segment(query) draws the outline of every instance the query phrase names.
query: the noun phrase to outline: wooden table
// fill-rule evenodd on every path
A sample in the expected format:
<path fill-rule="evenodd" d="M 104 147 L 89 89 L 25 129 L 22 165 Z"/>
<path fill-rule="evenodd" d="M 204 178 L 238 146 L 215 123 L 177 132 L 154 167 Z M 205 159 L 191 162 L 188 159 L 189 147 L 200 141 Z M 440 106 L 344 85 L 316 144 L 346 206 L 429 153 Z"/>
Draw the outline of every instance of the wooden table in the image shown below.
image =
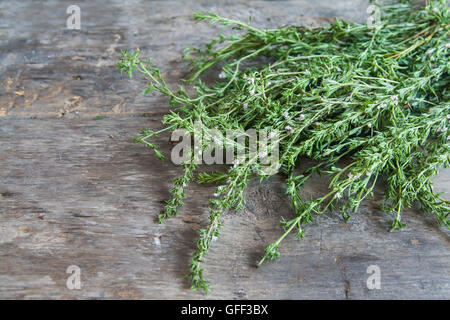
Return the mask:
<path fill-rule="evenodd" d="M 142 97 L 143 79 L 130 80 L 120 74 L 116 66 L 121 49 L 138 47 L 160 67 L 167 82 L 175 88 L 187 68 L 180 58 L 184 47 L 202 45 L 221 31 L 218 27 L 193 23 L 191 16 L 197 10 L 210 10 L 228 17 L 247 19 L 252 15 L 254 26 L 268 28 L 288 24 L 324 25 L 335 16 L 356 21 L 366 20 L 367 1 L 351 0 L 212 2 L 114 0 L 109 1 L 78 1 L 81 11 L 81 30 L 67 30 L 66 25 L 66 9 L 73 1 L 25 1 L 5 0 L 0 3 L 0 188 L 0 298 L 34 298 L 204 299 L 204 295 L 189 290 L 189 282 L 185 278 L 198 230 L 208 223 L 207 205 L 214 186 L 193 185 L 189 188 L 186 204 L 178 216 L 161 225 L 154 221 L 168 196 L 172 178 L 181 173 L 180 168 L 167 161 L 162 163 L 150 151 L 132 143 L 130 138 L 143 127 L 161 128 L 160 120 L 167 111 L 167 99 L 158 95 Z M 388 233 L 392 217 L 378 210 L 382 189 L 377 190 L 375 200 L 366 201 L 358 213 L 346 225 L 336 211 L 319 217 L 315 223 L 308 226 L 305 240 L 301 241 L 289 236 L 282 245 L 281 261 L 255 268 L 255 262 L 263 254 L 265 246 L 280 235 L 279 218 L 291 216 L 288 198 L 284 195 L 283 176 L 277 175 L 264 184 L 251 183 L 246 193 L 247 204 L 245 210 L 226 214 L 221 238 L 215 242 L 205 262 L 206 275 L 211 281 L 213 291 L 207 298 L 231 299 L 363 299 L 450 298 L 450 246 L 448 230 L 439 229 L 434 219 L 413 209 L 403 214 L 407 227 L 400 232 Z M 67 289 L 67 269 L 72 264 L 81 269 L 81 290 Z M 367 267 L 378 265 L 381 272 L 381 290 L 367 289 Z M 327 181 L 317 178 L 303 190 L 304 195 L 321 195 L 325 190 Z M 450 172 L 442 171 L 434 184 L 449 199 Z M 165 154 L 171 153 L 167 135 L 156 139 Z"/>

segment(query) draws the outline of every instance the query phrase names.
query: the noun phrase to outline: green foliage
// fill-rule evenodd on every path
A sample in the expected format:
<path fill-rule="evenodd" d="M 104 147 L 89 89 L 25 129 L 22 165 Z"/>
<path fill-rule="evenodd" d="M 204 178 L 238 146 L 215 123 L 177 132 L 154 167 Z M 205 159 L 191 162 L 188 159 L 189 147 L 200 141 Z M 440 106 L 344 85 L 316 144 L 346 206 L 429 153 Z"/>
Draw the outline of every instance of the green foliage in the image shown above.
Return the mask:
<path fill-rule="evenodd" d="M 381 7 L 381 21 L 373 28 L 336 19 L 334 23 L 326 27 L 289 26 L 267 30 L 260 30 L 238 21 L 223 18 L 211 13 L 197 13 L 194 18 L 243 30 L 238 35 L 220 36 L 209 43 L 204 50 L 188 48 L 184 57 L 191 63 L 193 74 L 189 80 L 194 83 L 195 95 L 191 98 L 181 86 L 177 93 L 170 90 L 158 70 L 148 61 L 141 60 L 139 51 L 131 53 L 124 51 L 118 67 L 130 77 L 136 69 L 150 81 L 144 93 L 156 91 L 168 96 L 172 111 L 164 117 L 165 130 L 184 129 L 194 134 L 194 121 L 200 121 L 207 127 L 221 130 L 253 128 L 279 132 L 281 170 L 286 176 L 286 191 L 290 198 L 295 217 L 281 223 L 285 231 L 278 240 L 268 246 L 260 264 L 266 259 L 276 259 L 280 257 L 279 244 L 294 229 L 298 237 L 303 238 L 303 226 L 327 210 L 338 208 L 346 221 L 357 210 L 364 199 L 370 196 L 377 181 L 383 177 L 386 192 L 384 210 L 394 215 L 391 231 L 402 227 L 401 212 L 418 201 L 424 212 L 435 214 L 439 223 L 449 228 L 449 203 L 433 191 L 431 178 L 437 174 L 439 167 L 449 167 L 449 68 L 449 14 L 447 0 L 434 0 L 424 8 L 413 7 L 408 0 Z M 244 203 L 243 192 L 251 178 L 266 178 L 255 173 L 260 165 L 243 161 L 236 164 L 226 172 L 201 173 L 198 182 L 221 183 L 210 202 L 210 224 L 201 231 L 190 269 L 193 289 L 209 290 L 208 282 L 204 278 L 202 264 L 213 240 L 219 236 L 221 213 L 229 209 L 242 210 Z M 184 164 L 184 175 L 174 180 L 173 198 L 167 202 L 164 213 L 159 216 L 160 221 L 175 214 L 183 202 L 185 188 L 194 178 L 195 164 Z M 329 190 L 317 199 L 302 200 L 298 191 L 315 172 L 330 176 Z M 224 66 L 218 80 L 208 87 L 198 77 L 216 65 Z M 135 139 L 153 149 L 162 158 L 156 146 L 146 140 L 159 133 L 146 129 Z M 301 156 L 315 159 L 318 164 L 299 173 L 294 170 Z M 344 168 L 338 168 L 338 162 L 345 156 L 351 163 Z M 251 61 L 258 67 L 244 67 L 246 61 Z"/>

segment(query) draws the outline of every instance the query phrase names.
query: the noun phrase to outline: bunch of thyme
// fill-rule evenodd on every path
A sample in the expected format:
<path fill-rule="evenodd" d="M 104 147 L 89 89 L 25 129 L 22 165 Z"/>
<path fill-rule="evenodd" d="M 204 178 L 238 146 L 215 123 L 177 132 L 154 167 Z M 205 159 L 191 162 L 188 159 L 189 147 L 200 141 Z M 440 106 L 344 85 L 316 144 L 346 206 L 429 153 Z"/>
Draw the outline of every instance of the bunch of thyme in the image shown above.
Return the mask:
<path fill-rule="evenodd" d="M 381 7 L 381 18 L 373 28 L 363 24 L 350 23 L 337 19 L 327 27 L 289 26 L 265 30 L 255 28 L 245 23 L 220 17 L 213 13 L 195 13 L 195 20 L 231 26 L 242 31 L 231 36 L 221 35 L 207 44 L 205 50 L 191 49 L 185 53 L 193 68 L 191 81 L 196 94 L 191 98 L 183 86 L 176 93 L 169 89 L 159 70 L 148 61 L 140 59 L 138 50 L 132 53 L 124 51 L 118 67 L 130 76 L 137 69 L 149 82 L 144 94 L 155 90 L 169 97 L 172 111 L 162 118 L 167 130 L 183 129 L 194 135 L 194 121 L 201 121 L 204 126 L 220 130 L 256 128 L 279 132 L 279 168 L 286 177 L 286 191 L 291 199 L 294 217 L 281 223 L 285 231 L 280 238 L 268 246 L 261 260 L 279 258 L 279 243 L 294 229 L 298 237 L 303 237 L 305 224 L 314 220 L 314 216 L 338 207 L 346 221 L 366 197 L 370 196 L 377 181 L 383 176 L 386 186 L 384 210 L 393 214 L 392 230 L 402 228 L 401 212 L 418 201 L 423 211 L 435 214 L 438 222 L 449 228 L 449 202 L 433 191 L 432 180 L 439 168 L 449 166 L 448 128 L 450 119 L 449 34 L 450 26 L 447 0 L 428 1 L 426 7 L 416 7 L 408 0 Z M 213 239 L 219 235 L 222 211 L 230 209 L 241 210 L 244 204 L 243 192 L 250 178 L 264 179 L 271 175 L 258 172 L 259 162 L 238 161 L 226 172 L 200 173 L 198 182 L 212 182 L 220 184 L 210 202 L 210 223 L 200 234 L 190 269 L 193 289 L 209 290 L 209 285 L 203 275 L 202 263 Z M 175 215 L 185 196 L 184 190 L 193 179 L 197 165 L 186 161 L 183 175 L 174 180 L 173 198 L 169 200 L 159 220 Z M 299 189 L 316 173 L 330 175 L 329 190 L 317 199 L 301 199 Z M 215 65 L 223 67 L 218 79 L 213 85 L 207 85 L 198 78 Z M 155 150 L 158 157 L 163 158 L 156 145 L 147 141 L 159 133 L 146 128 L 136 140 Z M 299 173 L 295 169 L 299 159 L 305 157 L 316 160 L 316 164 Z M 337 162 L 344 158 L 351 160 L 345 168 L 339 168 Z M 256 61 L 257 67 L 244 67 L 249 60 Z M 265 57 L 263 64 L 256 57 Z M 191 149 L 194 158 L 197 150 Z"/>

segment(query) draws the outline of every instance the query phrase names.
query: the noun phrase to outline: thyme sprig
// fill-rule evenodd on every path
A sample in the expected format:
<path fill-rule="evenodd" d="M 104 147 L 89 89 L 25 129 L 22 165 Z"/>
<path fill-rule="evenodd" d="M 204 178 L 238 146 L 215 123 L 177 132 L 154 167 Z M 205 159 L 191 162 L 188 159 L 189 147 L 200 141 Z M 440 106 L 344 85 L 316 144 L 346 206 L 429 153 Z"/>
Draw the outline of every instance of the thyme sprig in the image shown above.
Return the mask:
<path fill-rule="evenodd" d="M 432 179 L 441 167 L 449 167 L 449 92 L 450 88 L 449 37 L 450 26 L 447 0 L 428 1 L 426 7 L 416 7 L 405 0 L 381 7 L 381 19 L 373 29 L 364 24 L 351 23 L 338 19 L 327 27 L 288 26 L 275 29 L 259 29 L 239 21 L 223 18 L 213 13 L 195 13 L 194 19 L 229 26 L 242 31 L 230 36 L 221 35 L 206 45 L 205 49 L 189 49 L 184 53 L 193 70 L 190 80 L 196 93 L 191 97 L 182 85 L 176 93 L 168 88 L 159 71 L 149 60 L 141 60 L 139 51 L 122 53 L 118 68 L 130 76 L 137 69 L 149 82 L 144 94 L 155 90 L 167 96 L 172 110 L 162 118 L 167 130 L 185 129 L 191 134 L 195 133 L 194 123 L 199 120 L 205 128 L 215 128 L 223 132 L 232 129 L 255 129 L 281 132 L 278 138 L 280 151 L 279 166 L 286 179 L 286 193 L 290 196 L 294 217 L 281 222 L 285 232 L 268 247 L 258 266 L 266 259 L 276 259 L 280 257 L 279 244 L 293 231 L 303 239 L 305 225 L 327 210 L 338 208 L 346 222 L 356 212 L 364 199 L 371 196 L 378 180 L 383 177 L 385 186 L 385 202 L 382 208 L 393 215 L 391 230 L 400 229 L 404 224 L 401 217 L 402 210 L 418 202 L 424 212 L 435 214 L 438 222 L 449 229 L 449 202 L 433 191 Z M 219 184 L 210 202 L 210 224 L 201 231 L 190 269 L 193 289 L 209 290 L 209 284 L 204 278 L 202 265 L 213 240 L 219 236 L 222 212 L 230 209 L 241 210 L 245 203 L 243 192 L 251 179 L 258 178 L 262 180 L 270 176 L 260 171 L 262 163 L 244 159 L 234 164 L 227 172 L 199 173 L 197 181 Z M 197 165 L 185 162 L 183 176 L 174 179 L 173 198 L 168 200 L 159 220 L 175 215 L 183 202 L 185 188 L 194 178 Z M 305 200 L 300 197 L 299 190 L 316 172 L 330 176 L 329 189 L 320 198 Z M 136 140 L 155 150 L 158 158 L 164 158 L 157 146 L 147 140 L 160 133 L 146 128 Z M 218 81 L 209 86 L 198 78 L 210 69 L 222 66 Z M 305 157 L 316 160 L 317 164 L 301 171 L 295 170 L 300 159 Z M 351 161 L 345 168 L 339 168 L 340 161 L 345 158 Z M 250 147 L 235 144 L 231 142 L 232 147 Z M 201 149 L 208 147 L 208 142 L 203 142 Z M 191 150 L 193 157 L 199 150 Z"/>

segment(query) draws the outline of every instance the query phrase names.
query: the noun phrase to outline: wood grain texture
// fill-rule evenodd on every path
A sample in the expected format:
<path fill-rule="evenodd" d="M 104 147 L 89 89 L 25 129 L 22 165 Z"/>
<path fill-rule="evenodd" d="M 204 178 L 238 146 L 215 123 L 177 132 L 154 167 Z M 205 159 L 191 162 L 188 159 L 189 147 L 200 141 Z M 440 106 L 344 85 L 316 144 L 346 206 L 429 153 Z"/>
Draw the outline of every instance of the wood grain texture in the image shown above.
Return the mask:
<path fill-rule="evenodd" d="M 364 22 L 367 1 L 248 1 L 201 1 L 193 2 L 128 0 L 124 1 L 78 1 L 82 12 L 81 31 L 70 31 L 65 29 L 66 9 L 73 1 L 19 1 L 8 0 L 0 2 L 0 195 L 0 299 L 60 298 L 65 299 L 113 298 L 124 299 L 204 299 L 203 295 L 189 290 L 189 282 L 184 279 L 199 229 L 208 222 L 207 204 L 214 186 L 193 185 L 189 188 L 186 204 L 178 216 L 161 225 L 154 220 L 169 195 L 171 179 L 180 174 L 180 168 L 168 162 L 160 162 L 152 152 L 132 143 L 130 137 L 144 127 L 159 128 L 162 115 L 167 111 L 167 99 L 159 96 L 140 96 L 143 80 L 129 80 L 121 76 L 115 65 L 121 49 L 138 47 L 160 67 L 169 84 L 176 86 L 186 69 L 180 57 L 185 46 L 202 44 L 219 32 L 219 28 L 193 22 L 191 16 L 195 10 L 211 10 L 226 16 L 241 19 L 253 16 L 254 25 L 267 28 L 288 24 L 325 24 L 334 16 Z M 206 260 L 206 276 L 211 280 L 213 291 L 207 298 L 228 299 L 395 299 L 419 298 L 450 299 L 450 232 L 437 227 L 433 217 L 425 216 L 413 208 L 405 213 L 406 228 L 399 232 L 388 233 L 391 217 L 378 210 L 382 189 L 377 189 L 375 200 L 368 200 L 348 223 L 344 223 L 336 211 L 322 216 L 307 228 L 305 240 L 300 241 L 291 236 L 283 242 L 281 261 L 255 268 L 255 263 L 263 254 L 265 246 L 280 235 L 279 218 L 291 216 L 289 201 L 284 194 L 283 177 L 279 174 L 263 184 L 252 182 L 246 192 L 246 210 L 226 213 L 221 238 L 215 242 Z M 67 268 L 70 264 L 81 267 L 82 290 L 70 290 L 66 288 Z M 377 264 L 381 270 L 381 290 L 367 290 L 367 268 Z M 326 181 L 318 176 L 302 190 L 304 196 L 320 195 L 326 190 Z M 450 171 L 442 171 L 434 184 L 449 199 Z M 166 155 L 171 154 L 167 135 L 157 139 Z M 106 116 L 101 120 L 92 120 L 97 115 Z"/>

